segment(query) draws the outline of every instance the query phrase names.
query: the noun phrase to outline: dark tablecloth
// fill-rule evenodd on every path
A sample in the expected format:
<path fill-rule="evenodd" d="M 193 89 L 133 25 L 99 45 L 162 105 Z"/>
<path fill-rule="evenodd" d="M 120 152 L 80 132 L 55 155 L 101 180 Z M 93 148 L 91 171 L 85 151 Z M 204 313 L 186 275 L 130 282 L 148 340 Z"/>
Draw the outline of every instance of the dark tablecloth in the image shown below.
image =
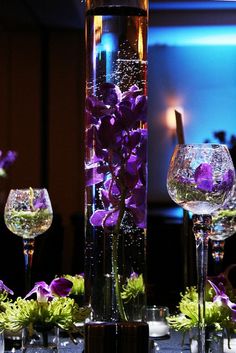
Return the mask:
<path fill-rule="evenodd" d="M 190 353 L 189 346 L 189 341 L 188 336 L 186 336 L 185 343 L 182 347 L 182 334 L 179 333 L 171 330 L 170 339 L 160 340 L 157 341 L 159 348 L 158 353 L 182 353 L 180 352 L 186 353 Z M 64 339 L 60 338 L 60 347 L 59 345 L 58 353 L 83 353 L 84 343 L 83 345 L 83 340 L 78 340 L 78 344 L 76 345 L 71 342 L 70 339 L 66 338 Z M 7 346 L 5 352 L 8 352 L 21 353 L 21 350 L 17 348 L 13 348 L 11 351 Z M 28 349 L 29 353 L 33 353 L 33 350 Z M 44 350 L 41 350 L 41 353 L 44 353 Z M 45 352 L 46 353 L 46 349 Z"/>
<path fill-rule="evenodd" d="M 180 352 L 186 353 L 190 353 L 189 339 L 188 335 L 186 335 L 184 344 L 182 346 L 183 334 L 175 331 L 171 331 L 170 338 L 165 340 L 158 340 L 157 343 L 159 347 L 158 353 L 182 353 Z"/>

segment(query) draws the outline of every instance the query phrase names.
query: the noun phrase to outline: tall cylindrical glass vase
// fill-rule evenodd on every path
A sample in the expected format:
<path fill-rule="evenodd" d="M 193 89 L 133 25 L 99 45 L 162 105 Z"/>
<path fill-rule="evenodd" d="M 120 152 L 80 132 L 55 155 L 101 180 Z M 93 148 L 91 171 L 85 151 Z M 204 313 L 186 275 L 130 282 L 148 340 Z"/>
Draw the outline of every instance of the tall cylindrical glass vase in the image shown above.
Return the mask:
<path fill-rule="evenodd" d="M 85 116 L 85 230 L 86 234 L 85 255 L 85 295 L 87 303 L 91 304 L 93 311 L 93 318 L 100 321 L 139 320 L 142 314 L 142 309 L 145 304 L 146 230 L 147 159 L 147 44 L 148 0 L 86 0 L 86 93 Z"/>

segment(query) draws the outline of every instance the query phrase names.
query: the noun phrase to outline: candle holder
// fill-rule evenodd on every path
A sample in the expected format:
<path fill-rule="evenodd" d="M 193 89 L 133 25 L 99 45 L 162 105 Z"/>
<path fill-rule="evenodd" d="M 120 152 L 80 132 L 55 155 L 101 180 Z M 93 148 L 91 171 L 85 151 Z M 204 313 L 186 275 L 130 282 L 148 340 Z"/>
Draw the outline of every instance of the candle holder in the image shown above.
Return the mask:
<path fill-rule="evenodd" d="M 169 308 L 165 306 L 158 306 L 155 305 L 151 306 L 147 306 L 144 312 L 143 316 L 143 320 L 148 323 L 149 329 L 149 351 L 150 353 L 154 353 L 158 351 L 160 349 L 157 342 L 158 340 L 169 339 L 170 337 L 170 331 L 169 326 L 167 320 L 168 315 L 169 317 Z"/>

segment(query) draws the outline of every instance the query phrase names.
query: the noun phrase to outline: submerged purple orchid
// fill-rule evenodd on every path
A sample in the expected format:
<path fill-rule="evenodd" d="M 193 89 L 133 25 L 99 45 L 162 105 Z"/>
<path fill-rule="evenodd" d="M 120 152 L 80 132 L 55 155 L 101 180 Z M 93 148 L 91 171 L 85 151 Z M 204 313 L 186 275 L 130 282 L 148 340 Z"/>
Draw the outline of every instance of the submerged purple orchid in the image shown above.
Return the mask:
<path fill-rule="evenodd" d="M 218 183 L 214 181 L 213 172 L 212 166 L 210 164 L 206 163 L 202 163 L 195 169 L 194 173 L 193 178 L 183 178 L 182 175 L 179 179 L 178 177 L 178 182 L 182 184 L 196 186 L 196 188 L 202 192 L 207 193 L 215 192 L 217 191 L 222 192 L 220 191 L 225 192 L 231 190 L 234 183 L 234 171 L 230 169 L 224 173 L 222 180 Z"/>
<path fill-rule="evenodd" d="M 60 277 L 62 278 L 57 278 L 52 281 L 49 286 L 45 281 L 36 282 L 34 287 L 33 288 L 25 297 L 26 298 L 30 297 L 32 294 L 36 293 L 38 302 L 46 302 L 56 296 L 61 297 L 66 297 L 70 292 L 72 288 L 73 284 L 70 280 Z"/>
<path fill-rule="evenodd" d="M 47 209 L 48 207 L 48 202 L 45 195 L 44 189 L 43 188 L 40 192 L 40 193 L 37 197 L 33 199 L 33 207 L 35 210 L 38 209 Z"/>
<path fill-rule="evenodd" d="M 0 151 L 0 176 L 6 176 L 5 168 L 6 170 L 15 160 L 17 156 L 17 153 L 14 151 L 9 150 L 5 155 L 4 157 L 1 150 Z"/>
<path fill-rule="evenodd" d="M 145 126 L 147 118 L 147 97 L 141 94 L 141 90 L 134 84 L 128 91 L 122 93 L 118 87 L 111 83 L 104 83 L 100 89 L 102 98 L 100 101 L 97 97 L 91 96 L 87 97 L 86 104 L 87 129 L 86 134 L 86 145 L 96 153 L 90 153 L 89 159 L 86 161 L 87 165 L 86 172 L 86 186 L 100 184 L 100 194 L 101 206 L 96 209 L 90 218 L 90 222 L 92 226 L 113 227 L 121 221 L 126 211 L 132 216 L 134 224 L 138 227 L 142 228 L 146 228 L 146 216 L 145 212 L 146 196 L 146 162 L 147 130 Z"/>
<path fill-rule="evenodd" d="M 226 293 L 225 287 L 224 287 L 223 283 L 219 282 L 218 285 L 218 286 L 214 283 L 212 281 L 208 280 L 208 281 L 214 290 L 216 295 L 214 296 L 213 301 L 218 303 L 229 308 L 231 312 L 231 317 L 232 321 L 236 322 L 236 304 L 231 301 L 229 297 Z"/>

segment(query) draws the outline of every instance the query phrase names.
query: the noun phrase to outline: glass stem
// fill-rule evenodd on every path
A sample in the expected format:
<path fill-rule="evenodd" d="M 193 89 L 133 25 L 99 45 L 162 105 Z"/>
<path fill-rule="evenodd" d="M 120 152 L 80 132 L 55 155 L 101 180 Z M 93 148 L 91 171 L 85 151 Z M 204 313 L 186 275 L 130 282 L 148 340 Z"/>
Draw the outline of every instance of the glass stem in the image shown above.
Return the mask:
<path fill-rule="evenodd" d="M 205 288 L 207 276 L 208 260 L 208 248 L 209 236 L 211 229 L 212 219 L 210 215 L 193 215 L 193 230 L 195 238 L 196 246 L 197 275 L 198 295 L 198 353 L 205 353 L 205 340 L 206 336 L 205 331 Z"/>
<path fill-rule="evenodd" d="M 212 257 L 214 261 L 214 271 L 217 276 L 222 270 L 222 266 L 224 255 L 224 251 L 225 241 L 223 240 L 211 240 Z"/>
<path fill-rule="evenodd" d="M 31 281 L 32 263 L 33 259 L 34 249 L 35 239 L 31 239 L 25 238 L 23 240 L 23 248 L 25 267 L 25 287 L 26 295 L 31 289 L 32 284 Z"/>

